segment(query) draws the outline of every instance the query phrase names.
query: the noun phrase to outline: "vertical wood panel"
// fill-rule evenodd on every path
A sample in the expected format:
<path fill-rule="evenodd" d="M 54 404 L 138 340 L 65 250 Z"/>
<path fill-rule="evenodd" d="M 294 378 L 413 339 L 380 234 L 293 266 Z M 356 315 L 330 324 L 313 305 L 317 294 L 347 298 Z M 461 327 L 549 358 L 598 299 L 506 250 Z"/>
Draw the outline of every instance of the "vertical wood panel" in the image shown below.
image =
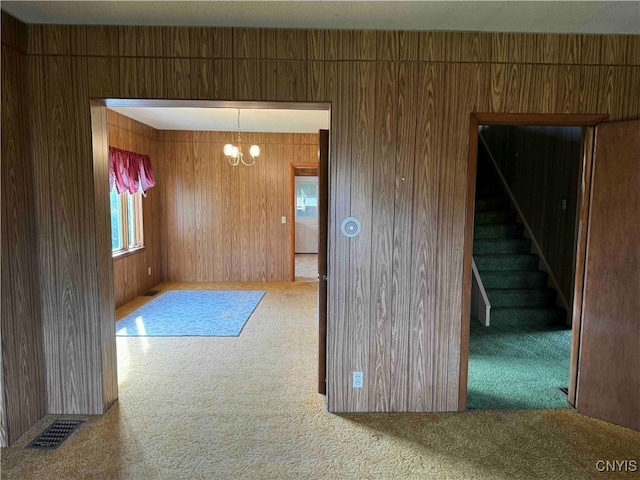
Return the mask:
<path fill-rule="evenodd" d="M 580 88 L 580 67 L 572 65 L 559 65 L 558 82 L 556 89 L 556 113 L 566 113 L 575 112 L 578 108 Z"/>
<path fill-rule="evenodd" d="M 118 36 L 120 57 L 126 57 L 131 56 L 136 57 L 161 57 L 163 54 L 163 27 L 120 26 Z"/>
<path fill-rule="evenodd" d="M 233 29 L 229 28 L 194 27 L 190 29 L 190 54 L 192 57 L 217 58 L 224 58 L 229 59 L 233 58 Z"/>
<path fill-rule="evenodd" d="M 581 63 L 585 65 L 596 64 L 600 64 L 601 62 L 602 41 L 604 37 L 595 35 L 583 35 L 581 38 Z"/>
<path fill-rule="evenodd" d="M 308 52 L 308 30 L 294 29 L 278 29 L 276 33 L 276 54 L 278 59 L 293 60 L 305 60 L 309 57 Z"/>
<path fill-rule="evenodd" d="M 508 62 L 510 49 L 509 40 L 510 42 L 510 35 L 506 33 L 491 33 L 492 39 L 492 54 L 491 61 L 495 63 L 503 63 Z"/>
<path fill-rule="evenodd" d="M 449 298 L 462 298 L 462 276 L 466 198 L 466 176 L 468 141 L 465 141 L 465 134 L 468 130 L 469 114 L 469 107 L 475 100 L 469 77 L 463 77 L 461 65 L 449 64 L 445 70 L 444 85 L 455 87 L 445 89 L 443 101 L 445 112 L 445 123 L 449 127 L 442 132 L 441 168 L 438 173 L 437 237 L 435 291 L 435 316 L 433 320 L 433 344 L 429 352 L 433 373 L 432 410 L 443 411 L 458 400 L 459 376 L 456 366 L 460 363 L 459 343 L 454 340 L 460 338 L 461 326 L 461 303 L 452 303 Z"/>
<path fill-rule="evenodd" d="M 350 371 L 366 371 L 371 355 L 369 347 L 371 308 L 370 298 L 371 294 L 372 215 L 371 208 L 373 192 L 373 160 L 374 138 L 368 133 L 374 129 L 377 100 L 375 95 L 376 77 L 375 63 L 356 62 L 352 66 L 352 77 L 353 81 L 351 93 L 354 102 L 351 114 L 353 145 L 351 155 L 351 214 L 360 220 L 362 227 L 359 235 L 350 239 L 349 253 L 350 259 L 349 317 L 351 322 L 351 338 L 357 347 L 351 349 L 349 359 Z M 367 411 L 370 407 L 370 389 L 352 389 L 349 404 L 350 411 Z M 364 48 L 369 38 L 365 37 L 361 46 Z"/>
<path fill-rule="evenodd" d="M 121 97 L 120 84 L 121 79 L 120 72 L 120 60 L 115 57 L 90 57 L 87 58 L 89 71 L 93 72 L 89 79 L 89 95 L 93 98 L 117 98 Z"/>
<path fill-rule="evenodd" d="M 442 96 L 444 88 L 444 69 L 442 65 L 434 64 L 421 65 L 418 89 L 418 104 L 420 108 L 416 124 L 416 158 L 414 178 L 412 235 L 411 311 L 413 315 L 409 338 L 408 411 L 433 411 L 434 366 L 431 357 L 434 350 L 434 337 L 436 298 L 436 289 L 437 211 L 439 188 L 437 177 L 440 168 L 442 148 L 438 140 L 442 134 L 442 123 L 437 120 L 437 112 L 443 111 Z"/>
<path fill-rule="evenodd" d="M 103 411 L 107 410 L 118 398 L 116 342 L 113 332 L 115 321 L 115 314 L 113 276 L 110 239 L 111 235 L 110 227 L 110 210 L 108 173 L 109 169 L 107 112 L 105 106 L 91 101 L 91 119 L 93 154 L 93 167 L 95 202 L 96 234 L 97 266 L 100 284 L 98 314 L 100 325 L 102 373 Z"/>
<path fill-rule="evenodd" d="M 351 198 L 349 193 L 351 180 L 351 153 L 352 143 L 350 119 L 351 103 L 351 64 L 347 62 L 327 62 L 325 73 L 327 97 L 331 101 L 332 107 L 331 124 L 332 140 L 330 146 L 330 183 L 332 191 L 332 200 L 329 213 L 331 220 L 330 241 L 333 246 L 329 255 L 329 278 L 328 285 L 330 302 L 329 307 L 330 318 L 335 320 L 328 322 L 327 355 L 328 380 L 327 389 L 328 409 L 333 412 L 349 411 L 348 398 L 351 387 L 349 364 L 345 358 L 353 344 L 350 340 L 348 309 L 349 272 L 350 268 L 349 241 L 339 230 L 342 220 L 351 215 Z M 332 42 L 336 31 L 327 36 L 327 43 Z"/>
<path fill-rule="evenodd" d="M 353 39 L 353 32 L 348 30 L 329 30 L 325 32 L 325 59 L 330 61 L 343 60 L 351 59 Z"/>
<path fill-rule="evenodd" d="M 1 283 L 2 299 L 0 325 L 1 336 L 0 353 L 0 443 L 4 448 L 14 441 L 38 420 L 46 411 L 39 280 L 37 258 L 38 252 L 33 167 L 29 142 L 30 136 L 27 96 L 27 63 L 26 56 L 2 45 L 2 208 L 2 276 Z M 3 28 L 5 28 L 5 13 L 3 12 Z"/>
<path fill-rule="evenodd" d="M 189 59 L 181 58 L 174 58 L 172 59 L 166 59 L 162 61 L 162 66 L 164 77 L 165 93 L 167 98 L 178 99 L 187 99 L 191 98 L 191 63 Z"/>
<path fill-rule="evenodd" d="M 234 79 L 234 60 L 214 60 L 214 67 L 213 98 L 218 99 L 231 99 L 235 98 L 234 92 L 236 87 Z"/>
<path fill-rule="evenodd" d="M 28 38 L 27 45 L 27 53 L 30 55 L 38 55 L 43 53 L 43 25 L 37 25 L 31 24 L 27 26 Z"/>
<path fill-rule="evenodd" d="M 640 65 L 640 35 L 627 36 L 627 54 L 626 65 Z"/>
<path fill-rule="evenodd" d="M 45 65 L 44 57 L 29 57 L 29 95 L 30 101 L 29 108 L 30 128 L 34 169 L 34 185 L 35 189 L 38 239 L 38 264 L 40 275 L 40 304 L 42 315 L 44 365 L 51 361 L 49 357 L 51 349 L 46 346 L 51 343 L 55 330 L 44 337 L 44 331 L 57 309 L 57 302 L 58 288 L 56 280 L 56 271 L 60 266 L 60 260 L 55 256 L 54 241 L 54 223 L 53 208 L 50 191 L 50 164 L 53 162 L 48 133 L 49 122 L 48 120 L 47 87 L 44 79 L 54 74 Z M 46 379 L 45 386 L 48 395 L 49 383 L 61 382 L 58 376 Z"/>
<path fill-rule="evenodd" d="M 398 124 L 396 134 L 397 145 L 395 167 L 393 246 L 391 297 L 392 306 L 390 356 L 390 394 L 389 407 L 390 411 L 407 411 L 408 377 L 409 367 L 408 356 L 409 352 L 410 306 L 411 264 L 412 220 L 412 197 L 414 185 L 414 172 L 417 106 L 417 87 L 419 68 L 414 64 L 400 64 L 398 75 L 398 97 L 397 112 Z"/>
<path fill-rule="evenodd" d="M 48 412 L 87 413 L 103 413 L 102 367 L 100 325 L 96 322 L 98 303 L 96 260 L 94 195 L 90 145 L 90 126 L 86 59 L 53 56 L 45 58 L 44 68 L 46 73 L 44 83 L 47 106 L 45 117 L 47 141 L 50 145 L 48 167 L 50 178 L 38 195 L 57 207 L 51 211 L 53 222 L 50 254 L 56 266 L 49 275 L 42 275 L 42 281 L 53 294 L 52 311 L 43 310 L 43 326 L 48 406 Z"/>
<path fill-rule="evenodd" d="M 577 111 L 580 113 L 598 113 L 598 103 L 600 91 L 599 75 L 600 67 L 590 66 L 582 66 L 580 73 L 580 90 Z"/>
<path fill-rule="evenodd" d="M 244 28 L 232 28 L 233 42 L 233 58 L 238 59 L 271 59 L 276 58 L 276 35 L 277 31 L 274 29 L 260 28 L 256 29 Z"/>
<path fill-rule="evenodd" d="M 609 65 L 624 65 L 627 55 L 627 37 L 623 35 L 611 35 L 603 37 L 602 41 L 601 58 L 602 64 Z"/>
<path fill-rule="evenodd" d="M 71 55 L 71 27 L 67 25 L 45 25 L 42 26 L 43 38 L 43 53 L 46 55 Z"/>
<path fill-rule="evenodd" d="M 119 50 L 119 28 L 115 26 L 87 26 L 87 55 L 94 56 L 118 56 Z"/>
<path fill-rule="evenodd" d="M 1 36 L 2 44 L 10 47 L 17 50 L 17 39 L 18 25 L 19 23 L 17 19 L 8 14 L 3 10 L 1 12 Z"/>
<path fill-rule="evenodd" d="M 235 97 L 239 100 L 253 100 L 257 99 L 266 100 L 277 100 L 277 81 L 276 62 L 256 60 L 234 60 L 234 68 L 233 81 Z"/>
<path fill-rule="evenodd" d="M 626 110 L 625 105 L 630 99 L 627 98 L 627 93 L 625 90 L 625 79 L 626 69 L 621 67 L 600 67 L 599 87 L 598 110 L 603 113 L 611 113 L 611 120 L 620 120 L 627 119 L 625 114 Z"/>
<path fill-rule="evenodd" d="M 120 57 L 120 83 L 122 95 L 126 98 L 154 98 L 159 93 L 163 93 L 164 78 L 163 65 L 163 60 L 150 58 L 126 58 Z"/>
<path fill-rule="evenodd" d="M 371 261 L 371 322 L 369 346 L 370 353 L 369 364 L 367 368 L 370 394 L 369 409 L 376 411 L 388 411 L 391 393 L 391 350 L 392 286 L 395 184 L 397 119 L 398 77 L 396 63 L 384 63 L 378 64 L 375 99 L 377 99 L 375 113 L 374 135 L 375 141 L 373 155 L 378 159 L 373 166 L 373 187 L 372 230 Z"/>
<path fill-rule="evenodd" d="M 191 69 L 190 78 L 191 83 L 190 90 L 192 97 L 202 99 L 212 99 L 216 98 L 214 86 L 215 86 L 215 74 L 214 61 L 209 59 L 190 59 L 190 66 Z"/>
<path fill-rule="evenodd" d="M 389 61 L 394 61 L 399 59 L 399 38 L 400 32 L 396 31 L 379 31 L 377 34 L 376 45 L 377 43 L 377 53 L 376 57 L 378 60 Z"/>
<path fill-rule="evenodd" d="M 579 64 L 581 60 L 581 37 L 578 35 L 560 35 L 559 46 L 559 63 L 564 64 Z"/>

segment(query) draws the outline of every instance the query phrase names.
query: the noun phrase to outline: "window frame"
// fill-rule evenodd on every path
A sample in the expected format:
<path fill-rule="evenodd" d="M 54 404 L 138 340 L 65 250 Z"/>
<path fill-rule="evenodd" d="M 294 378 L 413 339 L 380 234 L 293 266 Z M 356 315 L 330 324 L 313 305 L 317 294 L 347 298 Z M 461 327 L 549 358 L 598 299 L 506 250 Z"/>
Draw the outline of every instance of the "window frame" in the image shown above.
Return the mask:
<path fill-rule="evenodd" d="M 137 191 L 134 195 L 128 192 L 123 192 L 119 194 L 116 192 L 119 198 L 120 204 L 120 227 L 122 234 L 122 247 L 118 249 L 112 249 L 112 258 L 120 257 L 143 250 L 145 248 L 144 241 L 143 215 L 142 200 L 142 193 Z M 129 244 L 129 214 L 128 201 L 129 197 L 133 197 L 134 227 L 134 244 Z"/>

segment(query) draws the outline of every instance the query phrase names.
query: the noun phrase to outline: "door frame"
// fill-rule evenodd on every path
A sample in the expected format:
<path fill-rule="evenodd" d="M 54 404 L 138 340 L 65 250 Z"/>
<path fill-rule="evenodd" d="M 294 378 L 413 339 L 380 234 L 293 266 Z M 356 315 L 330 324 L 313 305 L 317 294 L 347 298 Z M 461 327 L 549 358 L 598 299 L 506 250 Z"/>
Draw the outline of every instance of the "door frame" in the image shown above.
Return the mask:
<path fill-rule="evenodd" d="M 478 141 L 478 125 L 549 126 L 571 126 L 584 127 L 582 169 L 582 177 L 579 192 L 579 218 L 573 305 L 571 353 L 569 379 L 569 401 L 574 406 L 576 397 L 576 388 L 579 358 L 579 343 L 581 320 L 582 295 L 584 286 L 584 272 L 588 223 L 589 202 L 591 189 L 591 176 L 593 156 L 593 131 L 596 124 L 608 121 L 609 114 L 523 114 L 501 113 L 472 113 L 470 117 L 469 136 L 469 148 L 467 170 L 466 204 L 463 261 L 463 278 L 461 330 L 458 411 L 466 412 L 467 398 L 471 300 L 471 281 L 473 249 L 473 230 Z"/>
<path fill-rule="evenodd" d="M 290 281 L 295 281 L 295 176 L 318 176 L 319 163 L 309 163 L 295 162 L 290 164 L 290 246 Z M 317 188 L 321 188 L 319 184 Z"/>

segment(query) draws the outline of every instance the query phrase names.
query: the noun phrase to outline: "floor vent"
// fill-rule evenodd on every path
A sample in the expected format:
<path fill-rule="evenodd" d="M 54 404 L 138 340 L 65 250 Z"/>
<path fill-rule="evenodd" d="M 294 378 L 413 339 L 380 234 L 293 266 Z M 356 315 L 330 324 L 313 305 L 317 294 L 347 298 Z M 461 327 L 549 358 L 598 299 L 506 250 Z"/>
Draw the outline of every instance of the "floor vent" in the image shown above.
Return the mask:
<path fill-rule="evenodd" d="M 559 387 L 558 390 L 564 395 L 568 397 L 568 388 L 566 387 Z"/>
<path fill-rule="evenodd" d="M 65 440 L 78 428 L 85 422 L 81 420 L 56 420 L 51 424 L 36 438 L 25 448 L 51 450 L 56 449 Z"/>
<path fill-rule="evenodd" d="M 149 290 L 142 295 L 145 296 L 154 296 L 161 292 L 159 291 L 161 290 Z"/>

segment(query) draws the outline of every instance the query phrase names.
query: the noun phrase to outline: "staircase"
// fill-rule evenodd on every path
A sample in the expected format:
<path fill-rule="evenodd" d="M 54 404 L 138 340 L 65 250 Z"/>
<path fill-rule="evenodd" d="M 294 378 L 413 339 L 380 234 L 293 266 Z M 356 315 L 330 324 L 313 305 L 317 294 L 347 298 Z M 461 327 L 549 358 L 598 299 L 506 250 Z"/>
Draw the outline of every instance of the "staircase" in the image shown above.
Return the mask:
<path fill-rule="evenodd" d="M 510 206 L 510 201 L 506 196 L 500 179 L 486 153 L 480 148 L 478 158 L 478 170 L 476 189 L 473 253 L 474 260 L 491 305 L 490 326 L 513 326 L 531 328 L 544 328 L 563 324 L 566 318 L 566 310 L 555 306 L 556 290 L 547 287 L 547 273 L 538 270 L 539 257 L 531 252 L 531 241 L 523 236 L 523 225 L 515 222 L 516 213 Z"/>

